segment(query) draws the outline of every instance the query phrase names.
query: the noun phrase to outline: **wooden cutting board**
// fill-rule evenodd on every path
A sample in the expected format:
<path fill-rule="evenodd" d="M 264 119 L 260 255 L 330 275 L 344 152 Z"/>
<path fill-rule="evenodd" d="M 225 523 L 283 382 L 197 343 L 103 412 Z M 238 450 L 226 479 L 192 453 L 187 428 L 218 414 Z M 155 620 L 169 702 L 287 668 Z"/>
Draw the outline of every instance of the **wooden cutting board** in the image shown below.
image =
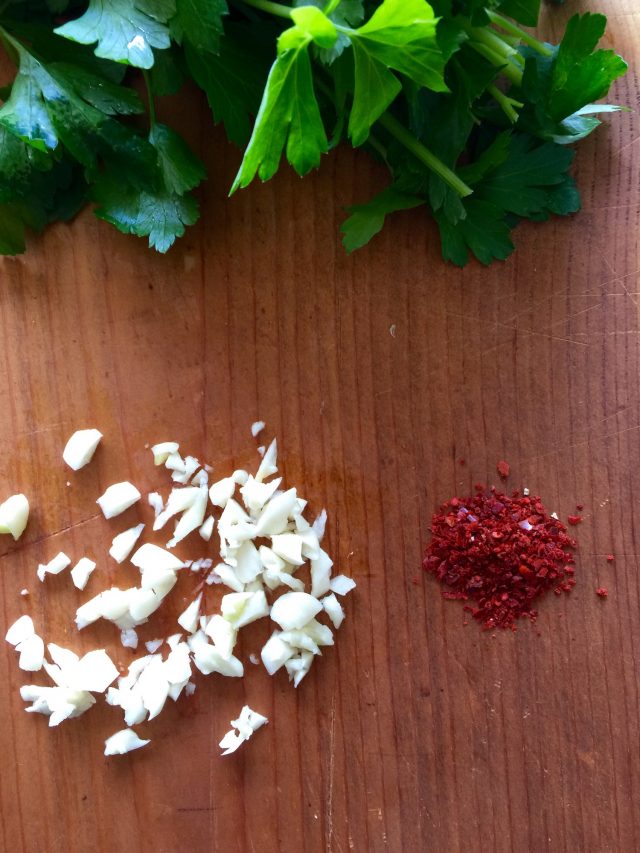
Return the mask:
<path fill-rule="evenodd" d="M 328 540 L 337 568 L 358 579 L 336 647 L 327 650 L 298 690 L 248 662 L 246 679 L 199 678 L 196 693 L 138 729 L 153 739 L 145 751 L 105 760 L 102 740 L 122 726 L 121 713 L 100 703 L 82 718 L 49 731 L 44 718 L 25 714 L 18 690 L 25 677 L 8 645 L 0 653 L 1 847 L 6 851 L 78 852 L 234 853 L 570 851 L 629 853 L 640 848 L 639 678 L 638 496 L 640 453 L 638 270 L 640 127 L 635 114 L 617 115 L 580 147 L 575 168 L 585 207 L 576 218 L 517 228 L 517 253 L 506 264 L 460 270 L 442 263 L 433 226 L 416 211 L 395 216 L 371 246 L 347 258 L 336 234 L 344 205 L 367 198 L 384 183 L 384 175 L 366 156 L 339 149 L 303 182 L 286 171 L 270 182 L 225 199 L 239 156 L 211 128 L 202 99 L 194 95 L 160 110 L 183 128 L 207 162 L 211 178 L 202 196 L 202 223 L 164 258 L 86 215 L 33 241 L 26 256 L 0 263 L 0 478 L 3 497 L 19 489 L 30 496 L 34 513 L 21 543 L 1 539 L 2 631 L 22 612 L 30 613 L 45 637 L 81 651 L 103 644 L 125 665 L 131 656 L 107 624 L 79 635 L 71 628 L 74 608 L 91 593 L 134 576 L 105 556 L 113 534 L 151 513 L 142 506 L 107 524 L 94 502 L 109 483 L 129 478 L 144 490 L 167 487 L 162 471 L 153 467 L 146 444 L 172 438 L 221 473 L 257 462 L 251 422 L 265 419 L 268 437 L 277 436 L 285 479 L 309 499 L 311 510 L 329 509 Z M 499 459 L 511 462 L 510 488 L 527 485 L 564 517 L 584 503 L 576 588 L 570 596 L 545 600 L 537 624 L 494 636 L 464 623 L 460 604 L 446 601 L 420 568 L 430 515 L 439 503 L 479 482 L 495 482 Z M 609 42 L 631 62 L 631 74 L 616 87 L 615 100 L 637 108 L 640 16 L 634 0 L 570 2 L 548 14 L 544 32 L 555 37 L 569 13 L 595 5 L 610 15 Z M 92 554 L 100 564 L 84 595 L 63 574 L 39 585 L 34 568 L 63 548 L 75 559 Z M 244 702 L 269 716 L 269 725 L 233 757 L 222 758 L 216 745 Z M 61 449 L 74 428 L 97 425 L 106 435 L 92 465 L 75 475 L 61 464 Z M 183 577 L 174 603 L 143 637 L 169 633 L 194 584 Z M 241 648 L 244 660 L 264 642 L 269 628 L 259 623 L 248 629 Z M 183 550 L 187 557 L 204 556 L 196 542 Z M 595 596 L 599 585 L 609 587 L 608 600 Z"/>

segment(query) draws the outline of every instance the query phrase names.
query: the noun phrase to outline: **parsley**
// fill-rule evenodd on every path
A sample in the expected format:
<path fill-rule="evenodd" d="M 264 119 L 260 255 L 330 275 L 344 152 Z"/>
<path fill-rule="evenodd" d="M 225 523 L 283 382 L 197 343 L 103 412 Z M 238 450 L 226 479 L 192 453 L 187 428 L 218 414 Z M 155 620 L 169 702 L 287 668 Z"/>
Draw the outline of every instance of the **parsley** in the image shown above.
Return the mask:
<path fill-rule="evenodd" d="M 96 215 L 126 233 L 146 238 L 150 246 L 163 253 L 199 218 L 194 191 L 205 177 L 204 167 L 176 130 L 156 121 L 154 97 L 177 94 L 190 77 L 207 97 L 214 122 L 223 124 L 228 139 L 244 151 L 231 192 L 274 176 L 285 159 L 300 176 L 319 166 L 326 153 L 340 142 L 363 147 L 388 168 L 390 185 L 370 201 L 351 206 L 341 229 L 345 249 L 352 252 L 372 239 L 395 211 L 421 208 L 411 215 L 434 217 L 445 259 L 462 266 L 473 256 L 483 263 L 506 258 L 513 250 L 512 229 L 523 219 L 538 221 L 579 211 L 580 197 L 571 173 L 575 144 L 594 130 L 603 116 L 624 108 L 600 102 L 627 66 L 614 51 L 598 48 L 607 20 L 596 12 L 572 16 L 558 45 L 543 43 L 522 28 L 537 25 L 541 0 L 291 0 L 291 5 L 265 0 L 10 0 L 0 13 L 0 41 L 17 70 L 12 83 L 0 91 L 0 254 L 24 252 L 29 231 L 39 231 L 50 222 L 70 219 L 85 204 L 92 203 Z M 139 97 L 141 76 L 147 98 Z"/>

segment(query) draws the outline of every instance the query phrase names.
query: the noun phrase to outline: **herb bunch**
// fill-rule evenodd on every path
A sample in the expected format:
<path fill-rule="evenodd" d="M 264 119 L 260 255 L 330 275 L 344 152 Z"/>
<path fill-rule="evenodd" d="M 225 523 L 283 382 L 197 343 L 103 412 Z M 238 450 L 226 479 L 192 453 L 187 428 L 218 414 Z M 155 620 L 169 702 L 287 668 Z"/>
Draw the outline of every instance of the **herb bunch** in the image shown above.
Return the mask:
<path fill-rule="evenodd" d="M 523 218 L 537 221 L 578 211 L 581 202 L 570 169 L 574 154 L 572 147 L 601 123 L 597 115 L 621 108 L 597 102 L 626 70 L 626 63 L 612 51 L 596 48 L 607 24 L 603 15 L 588 13 L 571 18 L 559 46 L 540 42 L 523 28 L 537 25 L 541 0 L 352 0 L 302 0 L 291 6 L 269 0 L 88 0 L 7 0 L 0 4 L 0 40 L 18 70 L 12 84 L 0 90 L 0 254 L 24 252 L 26 230 L 40 231 L 48 222 L 68 219 L 89 202 L 97 215 L 123 232 L 148 238 L 149 245 L 163 253 L 199 218 L 193 191 L 205 177 L 205 167 L 177 132 L 156 120 L 154 98 L 177 93 L 190 77 L 205 93 L 216 123 L 223 123 L 227 138 L 245 151 L 231 192 L 274 176 L 285 158 L 300 176 L 319 166 L 323 154 L 342 142 L 365 147 L 390 170 L 389 186 L 373 199 L 352 207 L 340 230 L 348 252 L 365 244 L 383 227 L 385 216 L 406 208 L 425 208 L 437 221 L 444 257 L 462 267 L 472 255 L 485 264 L 512 253 L 511 229 Z M 138 96 L 142 77 L 147 97 Z"/>

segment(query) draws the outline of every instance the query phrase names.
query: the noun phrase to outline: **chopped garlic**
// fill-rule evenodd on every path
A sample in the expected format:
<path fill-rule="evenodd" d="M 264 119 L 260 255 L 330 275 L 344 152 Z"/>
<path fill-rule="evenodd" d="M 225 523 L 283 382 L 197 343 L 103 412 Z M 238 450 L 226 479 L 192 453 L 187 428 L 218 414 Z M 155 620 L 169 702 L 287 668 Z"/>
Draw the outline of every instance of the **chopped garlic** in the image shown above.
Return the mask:
<path fill-rule="evenodd" d="M 343 596 L 356 587 L 356 583 L 353 579 L 343 575 L 338 575 L 331 580 L 330 585 L 330 590 L 337 595 Z"/>
<path fill-rule="evenodd" d="M 200 593 L 196 599 L 190 603 L 186 609 L 178 618 L 178 623 L 186 632 L 190 634 L 196 631 L 198 624 L 199 614 L 202 597 L 202 593 Z"/>
<path fill-rule="evenodd" d="M 229 621 L 219 614 L 215 614 L 208 622 L 204 630 L 206 635 L 212 639 L 215 648 L 223 658 L 228 659 L 231 657 L 236 641 L 238 631 Z"/>
<path fill-rule="evenodd" d="M 151 654 L 155 653 L 162 645 L 164 641 L 161 639 L 154 639 L 145 643 L 146 650 Z"/>
<path fill-rule="evenodd" d="M 182 568 L 186 565 L 172 554 L 159 546 L 149 543 L 145 543 L 137 550 L 131 559 L 132 564 L 143 571 L 150 567 L 166 570 L 176 571 Z"/>
<path fill-rule="evenodd" d="M 338 629 L 344 620 L 345 616 L 343 608 L 335 595 L 332 593 L 320 600 L 325 611 L 328 615 L 335 628 Z"/>
<path fill-rule="evenodd" d="M 256 437 L 265 427 L 265 421 L 255 421 L 251 426 L 251 432 L 253 437 Z"/>
<path fill-rule="evenodd" d="M 245 507 L 252 512 L 258 513 L 271 498 L 282 482 L 282 478 L 278 478 L 268 483 L 263 483 L 257 480 L 253 476 L 248 476 L 247 480 L 240 489 Z"/>
<path fill-rule="evenodd" d="M 222 597 L 221 606 L 222 615 L 237 629 L 269 614 L 269 608 L 264 591 L 230 593 Z"/>
<path fill-rule="evenodd" d="M 179 542 L 183 540 L 187 535 L 201 526 L 204 520 L 207 504 L 208 491 L 206 485 L 197 488 L 198 494 L 188 509 L 184 512 L 175 528 L 174 535 L 166 547 L 173 547 Z"/>
<path fill-rule="evenodd" d="M 179 444 L 176 442 L 172 442 L 161 442 L 151 447 L 151 452 L 153 453 L 154 461 L 154 465 L 158 466 L 164 464 L 172 454 L 176 454 L 179 449 Z"/>
<path fill-rule="evenodd" d="M 35 634 L 35 630 L 32 618 L 27 615 L 23 615 L 16 620 L 10 627 L 6 633 L 5 640 L 14 647 L 27 638 Z"/>
<path fill-rule="evenodd" d="M 148 504 L 153 508 L 156 519 L 164 509 L 164 503 L 161 496 L 158 492 L 150 492 L 147 497 Z"/>
<path fill-rule="evenodd" d="M 331 589 L 331 584 L 330 575 L 333 562 L 324 550 L 320 549 L 318 559 L 311 559 L 311 575 L 312 585 L 311 594 L 315 597 L 319 598 Z"/>
<path fill-rule="evenodd" d="M 42 687 L 35 685 L 23 685 L 20 689 L 21 698 L 26 702 L 32 702 L 31 707 L 24 709 L 28 712 L 49 715 L 49 726 L 56 726 L 65 720 L 79 716 L 88 710 L 97 701 L 88 691 L 80 691 L 64 687 Z"/>
<path fill-rule="evenodd" d="M 294 648 L 281 639 L 280 632 L 274 632 L 261 651 L 261 657 L 264 665 L 268 673 L 272 675 L 280 669 L 295 653 Z"/>
<path fill-rule="evenodd" d="M 137 502 L 141 498 L 141 494 L 135 486 L 127 481 L 110 485 L 102 496 L 95 501 L 100 507 L 107 520 L 120 514 Z"/>
<path fill-rule="evenodd" d="M 262 564 L 259 553 L 252 541 L 245 541 L 239 548 L 235 557 L 237 564 L 235 568 L 235 573 L 238 579 L 244 584 L 250 583 L 262 572 Z"/>
<path fill-rule="evenodd" d="M 236 482 L 232 476 L 220 480 L 212 484 L 209 489 L 209 498 L 212 504 L 221 508 L 225 507 L 228 501 L 234 494 L 236 487 Z"/>
<path fill-rule="evenodd" d="M 200 487 L 190 486 L 192 487 L 176 488 L 172 489 L 165 508 L 162 512 L 158 514 L 153 526 L 153 530 L 159 530 L 166 524 L 169 519 L 179 513 L 184 512 L 190 508 L 198 497 L 200 493 Z"/>
<path fill-rule="evenodd" d="M 302 556 L 302 551 L 303 541 L 300 535 L 289 532 L 275 535 L 271 537 L 271 547 L 273 552 L 292 565 L 297 566 L 303 565 L 305 561 Z"/>
<path fill-rule="evenodd" d="M 84 590 L 91 574 L 96 569 L 96 563 L 92 560 L 86 557 L 82 557 L 77 563 L 70 572 L 73 583 L 79 590 Z"/>
<path fill-rule="evenodd" d="M 30 507 L 28 500 L 24 494 L 19 493 L 11 496 L 0 505 L 0 534 L 11 534 L 13 539 L 17 541 L 25 530 L 28 520 Z"/>
<path fill-rule="evenodd" d="M 180 685 L 181 689 L 191 677 L 191 672 L 190 651 L 186 642 L 180 642 L 170 652 L 164 664 L 163 671 L 166 678 L 171 685 Z"/>
<path fill-rule="evenodd" d="M 295 688 L 296 688 L 309 671 L 313 660 L 313 653 L 303 650 L 300 654 L 289 659 L 285 664 L 290 680 L 292 680 Z"/>
<path fill-rule="evenodd" d="M 22 670 L 34 672 L 38 671 L 42 668 L 44 661 L 44 643 L 41 637 L 34 633 L 16 645 L 16 651 L 20 652 L 19 666 Z"/>
<path fill-rule="evenodd" d="M 121 563 L 129 556 L 146 525 L 142 523 L 134 527 L 124 531 L 114 537 L 109 553 L 116 562 Z"/>
<path fill-rule="evenodd" d="M 261 482 L 266 478 L 277 472 L 277 442 L 275 438 L 265 452 L 255 477 L 255 479 Z"/>
<path fill-rule="evenodd" d="M 241 677 L 245 674 L 242 662 L 237 658 L 233 656 L 226 658 L 213 646 L 206 643 L 198 643 L 192 651 L 194 663 L 201 673 L 205 675 L 217 673 L 227 677 Z"/>
<path fill-rule="evenodd" d="M 279 624 L 284 631 L 300 629 L 322 610 L 322 606 L 318 600 L 305 592 L 288 592 L 276 600 L 271 609 L 271 619 Z"/>
<path fill-rule="evenodd" d="M 122 646 L 126 648 L 137 649 L 139 641 L 137 633 L 134 628 L 129 628 L 121 631 L 120 637 Z"/>
<path fill-rule="evenodd" d="M 97 429 L 87 429 L 76 431 L 69 439 L 63 452 L 63 459 L 68 466 L 74 470 L 79 470 L 90 462 L 100 441 L 103 436 Z"/>
<path fill-rule="evenodd" d="M 257 536 L 277 535 L 285 531 L 289 520 L 297 504 L 297 493 L 295 487 L 275 496 L 267 503 L 257 521 L 255 532 Z"/>
<path fill-rule="evenodd" d="M 195 472 L 200 466 L 199 460 L 196 458 L 188 455 L 183 461 L 181 459 L 182 465 L 177 464 L 172 468 L 172 481 L 182 484 L 186 484 L 191 478 Z M 167 462 L 167 467 L 169 467 L 169 459 Z"/>
<path fill-rule="evenodd" d="M 318 541 L 322 540 L 324 536 L 326 526 L 327 516 L 326 510 L 322 509 L 321 513 L 317 517 L 312 524 L 312 528 L 318 537 Z"/>
<path fill-rule="evenodd" d="M 219 745 L 225 755 L 232 753 L 243 743 L 249 739 L 258 729 L 269 721 L 266 717 L 254 711 L 248 706 L 245 705 L 242 709 L 238 719 L 231 721 L 232 729 L 224 735 Z"/>
<path fill-rule="evenodd" d="M 204 540 L 208 542 L 211 538 L 213 532 L 214 522 L 214 518 L 211 514 L 201 526 L 199 530 L 199 534 Z"/>
<path fill-rule="evenodd" d="M 105 745 L 104 756 L 121 755 L 145 746 L 151 741 L 140 739 L 138 736 L 131 728 L 126 728 L 116 733 L 105 740 Z"/>
<path fill-rule="evenodd" d="M 39 564 L 37 570 L 37 575 L 40 581 L 44 582 L 46 574 L 58 574 L 70 565 L 71 559 L 63 552 L 59 552 L 48 564 Z"/>

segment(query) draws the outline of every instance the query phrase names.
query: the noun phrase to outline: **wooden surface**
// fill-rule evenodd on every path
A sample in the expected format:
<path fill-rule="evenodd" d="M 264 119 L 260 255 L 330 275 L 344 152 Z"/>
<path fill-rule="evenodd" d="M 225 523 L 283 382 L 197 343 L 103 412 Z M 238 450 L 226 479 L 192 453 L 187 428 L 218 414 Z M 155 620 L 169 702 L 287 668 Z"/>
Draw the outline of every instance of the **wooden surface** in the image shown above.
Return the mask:
<path fill-rule="evenodd" d="M 576 168 L 585 208 L 575 219 L 517 229 L 517 253 L 504 265 L 460 271 L 441 262 L 432 226 L 415 211 L 396 216 L 372 246 L 347 259 L 335 236 L 343 205 L 368 197 L 385 179 L 366 157 L 339 150 L 303 183 L 289 174 L 224 201 L 239 155 L 209 130 L 200 98 L 165 106 L 164 114 L 190 126 L 191 140 L 206 158 L 212 179 L 203 196 L 203 220 L 169 256 L 160 258 L 87 215 L 34 241 L 27 256 L 0 264 L 0 476 L 2 496 L 23 489 L 35 508 L 23 542 L 0 541 L 2 632 L 21 612 L 30 612 L 46 638 L 84 650 L 103 642 L 124 663 L 128 658 L 108 624 L 78 636 L 70 626 L 73 609 L 91 593 L 131 575 L 105 556 L 113 533 L 150 514 L 144 507 L 108 524 L 98 517 L 94 500 L 110 482 L 129 477 L 143 489 L 166 485 L 144 444 L 172 438 L 223 473 L 257 459 L 249 425 L 260 417 L 279 441 L 286 479 L 310 500 L 311 509 L 329 508 L 328 537 L 337 568 L 358 579 L 335 649 L 328 649 L 298 690 L 249 663 L 245 680 L 199 678 L 197 693 L 139 729 L 153 738 L 151 747 L 118 761 L 102 757 L 102 740 L 121 726 L 120 712 L 100 704 L 80 719 L 48 731 L 44 717 L 25 715 L 17 688 L 26 681 L 9 646 L 0 653 L 1 847 L 7 851 L 125 851 L 242 853 L 568 851 L 629 853 L 640 849 L 638 499 L 640 456 L 638 269 L 640 129 L 636 115 L 617 115 L 580 148 Z M 584 503 L 576 588 L 570 596 L 544 601 L 537 626 L 492 636 L 464 622 L 460 604 L 446 601 L 420 568 L 430 515 L 440 502 L 480 481 L 496 481 L 495 463 L 503 457 L 512 464 L 511 486 L 527 485 L 564 517 Z M 640 15 L 633 0 L 598 0 L 610 17 L 610 42 L 632 62 L 640 56 Z M 88 552 L 100 563 L 84 595 L 63 574 L 39 585 L 34 568 L 62 548 L 76 559 Z M 269 725 L 234 757 L 221 758 L 216 744 L 245 700 L 269 717 Z M 98 426 L 106 436 L 93 464 L 76 475 L 63 468 L 60 455 L 68 434 L 83 426 Z M 638 79 L 633 71 L 615 90 L 618 101 L 638 107 Z M 247 631 L 242 657 L 259 649 L 269 630 L 259 623 Z M 175 610 L 189 599 L 190 578 L 181 580 Z M 548 29 L 577 8 L 569 1 Z M 602 584 L 611 592 L 604 602 L 594 592 Z M 168 618 L 144 638 L 172 627 Z M 202 556 L 196 543 L 182 553 Z"/>

